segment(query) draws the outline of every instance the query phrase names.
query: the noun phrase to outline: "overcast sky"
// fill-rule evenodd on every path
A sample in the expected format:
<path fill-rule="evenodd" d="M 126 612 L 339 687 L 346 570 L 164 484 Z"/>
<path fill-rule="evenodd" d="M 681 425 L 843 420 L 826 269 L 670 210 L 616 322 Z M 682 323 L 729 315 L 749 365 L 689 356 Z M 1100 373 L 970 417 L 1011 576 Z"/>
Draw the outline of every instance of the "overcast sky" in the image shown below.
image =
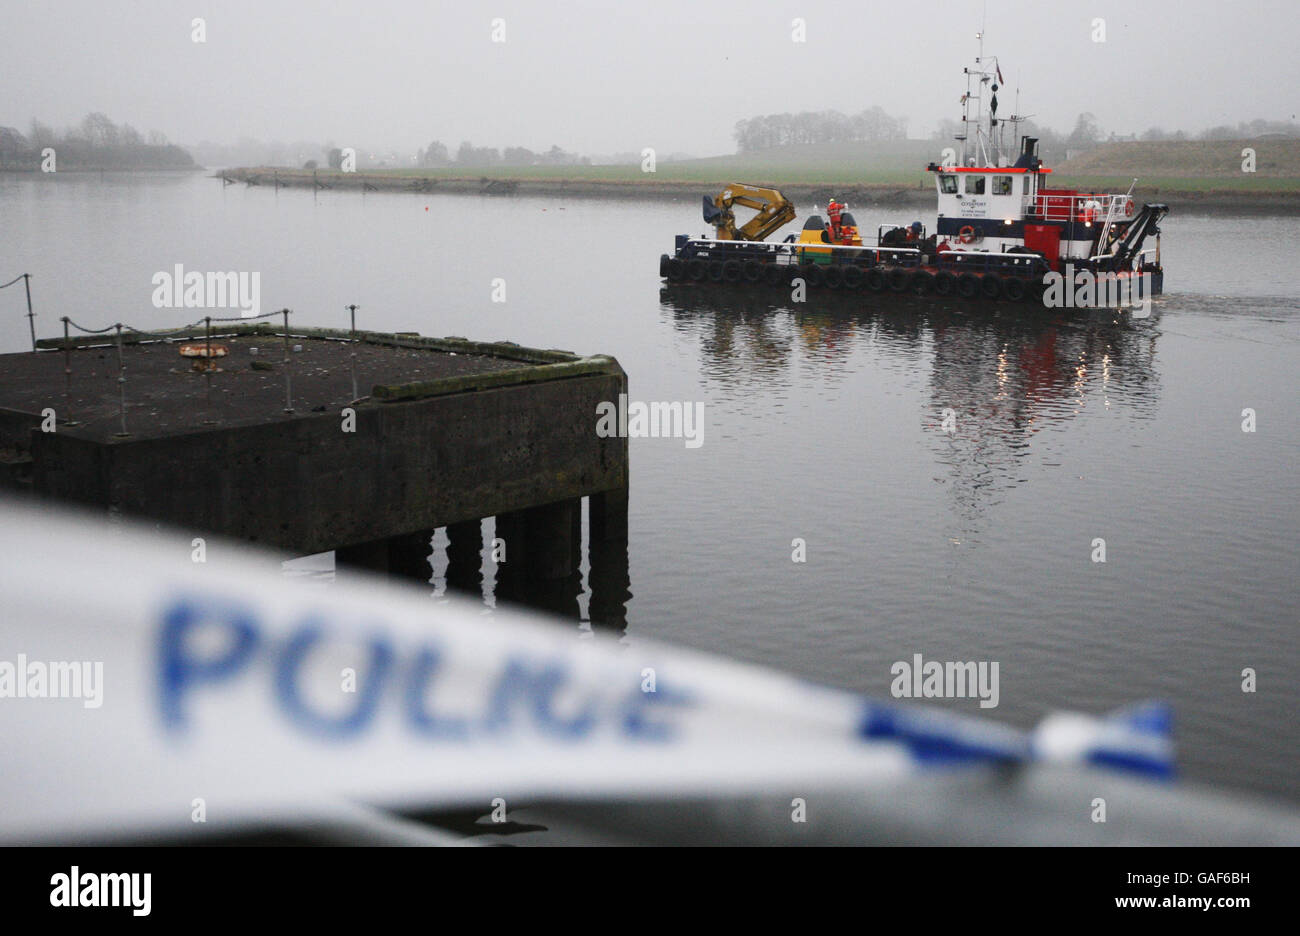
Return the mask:
<path fill-rule="evenodd" d="M 26 130 L 33 115 L 60 128 L 97 109 L 142 131 L 161 130 L 174 141 L 304 140 L 414 149 L 430 142 L 563 148 L 592 154 L 654 148 L 708 155 L 733 151 L 733 123 L 754 114 L 831 108 L 850 113 L 875 105 L 910 120 L 910 136 L 927 137 L 941 117 L 953 118 L 985 5 L 982 1 L 922 3 L 797 0 L 534 0 L 527 2 L 192 0 L 50 0 L 7 4 L 0 39 L 0 123 Z M 1022 88 L 1021 110 L 1045 125 L 1068 131 L 1079 111 L 1093 111 L 1104 131 L 1137 132 L 1153 125 L 1194 130 L 1250 118 L 1289 119 L 1300 110 L 1300 31 L 1295 0 L 1274 2 L 987 0 L 986 54 L 998 54 L 1008 85 Z M 191 42 L 191 19 L 205 18 L 207 42 Z M 807 42 L 792 42 L 792 19 L 805 19 Z M 492 42 L 492 19 L 505 19 L 505 43 Z M 1105 19 L 1106 43 L 1093 42 L 1093 19 Z M 1003 99 L 1003 115 L 1014 106 L 1014 91 Z"/>

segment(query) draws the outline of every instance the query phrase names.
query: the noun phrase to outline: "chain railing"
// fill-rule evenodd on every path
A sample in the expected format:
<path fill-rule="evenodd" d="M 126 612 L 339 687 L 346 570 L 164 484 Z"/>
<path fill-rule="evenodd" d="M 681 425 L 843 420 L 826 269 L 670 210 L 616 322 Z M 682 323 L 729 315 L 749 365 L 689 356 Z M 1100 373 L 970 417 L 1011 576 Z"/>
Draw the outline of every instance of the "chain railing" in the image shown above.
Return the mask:
<path fill-rule="evenodd" d="M 32 351 L 36 351 L 36 340 L 34 322 L 34 314 L 32 304 L 30 285 L 31 273 L 23 273 L 6 283 L 0 286 L 0 290 L 16 284 L 21 279 L 24 283 L 26 296 L 27 316 L 29 319 L 29 328 L 31 333 Z"/>
<path fill-rule="evenodd" d="M 72 359 L 71 355 L 74 345 L 71 329 L 90 336 L 114 334 L 113 342 L 116 349 L 119 368 L 119 409 L 120 429 L 116 436 L 125 438 L 130 435 L 127 427 L 126 368 L 124 348 L 124 331 L 147 340 L 174 341 L 203 325 L 206 345 L 205 360 L 211 361 L 212 323 L 249 323 L 282 315 L 284 319 L 285 358 L 284 363 L 286 398 L 285 413 L 293 413 L 290 365 L 288 317 L 291 311 L 287 308 L 254 316 L 206 316 L 191 323 L 161 332 L 150 331 L 120 322 L 100 328 L 93 328 L 81 324 L 63 315 L 64 334 L 65 412 L 68 417 L 63 423 L 71 427 L 79 424 L 73 417 L 71 401 Z M 205 368 L 206 408 L 211 412 L 211 368 Z"/>
<path fill-rule="evenodd" d="M 72 395 L 72 353 L 76 345 L 75 331 L 87 336 L 107 336 L 116 349 L 118 363 L 119 407 L 119 430 L 116 437 L 128 437 L 126 388 L 127 378 L 125 346 L 128 342 L 127 333 L 135 338 L 135 343 L 150 342 L 172 342 L 199 336 L 192 334 L 202 326 L 202 337 L 205 344 L 204 357 L 210 364 L 212 357 L 213 325 L 229 323 L 245 324 L 278 317 L 283 318 L 283 366 L 285 385 L 284 414 L 293 414 L 291 331 L 289 321 L 291 310 L 287 308 L 254 316 L 207 316 L 177 328 L 160 331 L 147 330 L 126 323 L 118 322 L 99 328 L 93 328 L 79 323 L 67 316 L 61 317 L 63 332 L 65 426 L 80 425 L 73 416 Z M 344 306 L 350 312 L 350 368 L 353 401 L 360 400 L 356 367 L 356 315 L 359 305 Z M 207 410 L 212 411 L 212 370 L 205 368 Z"/>
<path fill-rule="evenodd" d="M 292 311 L 286 308 L 253 316 L 205 316 L 193 322 L 165 331 L 154 331 L 140 328 L 128 323 L 118 322 L 99 328 L 86 326 L 66 316 L 59 318 L 63 325 L 64 379 L 64 425 L 71 426 L 79 425 L 72 412 L 72 352 L 75 346 L 72 331 L 88 336 L 110 336 L 117 353 L 118 366 L 120 437 L 128 436 L 127 424 L 125 342 L 124 333 L 129 333 L 139 341 L 175 341 L 202 325 L 204 329 L 205 359 L 210 363 L 212 359 L 212 324 L 233 323 L 246 324 L 278 316 L 283 316 L 285 395 L 284 414 L 294 414 L 292 386 L 289 316 Z M 356 315 L 359 305 L 344 306 L 350 313 L 349 342 L 352 346 L 349 356 L 353 402 L 360 399 L 356 369 Z M 23 273 L 0 285 L 0 290 L 24 281 L 33 353 L 38 351 L 30 289 L 31 274 Z M 211 368 L 205 368 L 207 410 L 211 411 L 212 373 Z"/>

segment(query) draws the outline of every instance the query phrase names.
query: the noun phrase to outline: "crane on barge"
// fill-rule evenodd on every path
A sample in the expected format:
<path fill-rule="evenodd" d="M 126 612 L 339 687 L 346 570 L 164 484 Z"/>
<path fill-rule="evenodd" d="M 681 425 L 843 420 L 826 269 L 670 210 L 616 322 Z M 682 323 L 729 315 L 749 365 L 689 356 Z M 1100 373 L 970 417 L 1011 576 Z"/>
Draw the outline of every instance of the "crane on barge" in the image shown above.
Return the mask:
<path fill-rule="evenodd" d="M 703 217 L 705 222 L 715 226 L 717 240 L 764 241 L 766 237 L 794 219 L 796 215 L 795 206 L 779 190 L 742 183 L 732 183 L 712 199 L 703 195 Z M 737 205 L 755 210 L 756 214 L 743 225 L 736 226 L 733 207 Z"/>

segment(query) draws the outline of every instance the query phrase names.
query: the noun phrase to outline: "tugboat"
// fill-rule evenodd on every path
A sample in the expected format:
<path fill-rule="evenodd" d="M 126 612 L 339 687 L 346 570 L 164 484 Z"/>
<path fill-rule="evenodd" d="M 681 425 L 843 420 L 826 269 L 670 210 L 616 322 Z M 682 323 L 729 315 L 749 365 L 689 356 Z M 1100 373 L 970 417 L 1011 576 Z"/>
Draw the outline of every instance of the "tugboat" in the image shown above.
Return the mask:
<path fill-rule="evenodd" d="M 808 217 L 801 232 L 776 244 L 763 239 L 795 215 L 787 199 L 775 190 L 737 183 L 713 199 L 704 198 L 704 220 L 715 227 L 714 236 L 677 235 L 674 253 L 661 255 L 659 275 L 672 283 L 715 283 L 815 287 L 990 299 L 1050 301 L 1049 284 L 1054 277 L 1070 290 L 1080 274 L 1090 274 L 1095 282 L 1112 281 L 1148 297 L 1163 292 L 1159 223 L 1169 210 L 1165 204 L 1135 205 L 1132 194 L 1099 193 L 1051 187 L 1038 154 L 1038 139 L 1018 133 L 1019 115 L 998 119 L 998 92 L 1003 84 L 997 57 L 981 56 L 967 69 L 959 149 L 946 149 L 944 163 L 929 163 L 937 194 L 937 223 L 931 235 L 921 223 L 879 225 L 875 245 L 864 244 L 854 217 L 832 197 L 825 222 L 819 213 Z M 730 209 L 733 203 L 759 209 L 752 223 L 738 227 Z M 1004 147 L 1009 123 L 1014 162 Z M 1144 249 L 1146 238 L 1155 236 L 1154 248 Z"/>

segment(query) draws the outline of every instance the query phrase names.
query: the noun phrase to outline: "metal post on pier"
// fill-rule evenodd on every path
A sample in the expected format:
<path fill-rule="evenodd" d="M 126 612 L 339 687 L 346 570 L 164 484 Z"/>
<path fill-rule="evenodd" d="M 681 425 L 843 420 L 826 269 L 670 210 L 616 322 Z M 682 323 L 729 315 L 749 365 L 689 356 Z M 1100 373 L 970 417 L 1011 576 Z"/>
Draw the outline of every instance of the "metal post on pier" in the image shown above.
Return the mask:
<path fill-rule="evenodd" d="M 65 315 L 62 319 L 64 331 L 65 382 L 64 403 L 65 416 L 64 424 L 68 426 L 78 425 L 77 421 L 72 418 L 71 407 L 71 376 L 72 372 L 71 365 L 70 320 Z"/>
<path fill-rule="evenodd" d="M 351 317 L 350 337 L 351 345 L 351 353 L 350 357 L 352 384 L 352 398 L 353 402 L 359 399 L 358 387 L 356 373 L 356 354 L 355 350 L 356 342 L 356 327 L 355 322 L 357 305 L 353 304 L 346 307 L 349 309 Z"/>
<path fill-rule="evenodd" d="M 207 417 L 204 422 L 209 424 L 213 422 L 212 415 L 212 367 L 213 363 L 211 339 L 211 316 L 207 315 L 205 319 L 205 341 L 206 345 L 204 363 Z"/>
<path fill-rule="evenodd" d="M 286 307 L 282 312 L 284 320 L 284 364 L 286 395 L 286 403 L 284 412 L 291 415 L 294 411 L 292 404 L 290 367 L 290 352 L 289 317 L 290 311 Z"/>
<path fill-rule="evenodd" d="M 28 311 L 27 316 L 29 319 L 29 326 L 31 334 L 32 348 L 34 353 L 37 349 L 36 338 L 34 324 L 34 313 L 32 308 L 32 304 L 30 288 L 30 273 L 24 273 L 23 275 L 26 294 L 26 299 Z"/>
<path fill-rule="evenodd" d="M 212 316 L 203 316 L 204 330 L 204 341 L 208 343 L 203 352 L 203 381 L 207 383 L 208 399 L 208 421 L 212 422 Z"/>
<path fill-rule="evenodd" d="M 123 351 L 122 324 L 118 322 L 115 326 L 116 330 L 116 341 L 119 366 L 120 415 L 121 424 L 120 431 L 116 434 L 119 438 L 128 436 L 126 414 L 125 383 L 126 383 L 124 358 Z"/>
<path fill-rule="evenodd" d="M 27 314 L 31 336 L 32 348 L 33 353 L 37 350 L 37 346 L 34 323 L 34 314 L 32 306 L 30 287 L 30 280 L 31 274 L 27 273 L 23 273 L 15 277 L 8 282 L 0 285 L 0 289 L 4 289 L 17 283 L 19 279 L 23 280 L 26 292 Z"/>

